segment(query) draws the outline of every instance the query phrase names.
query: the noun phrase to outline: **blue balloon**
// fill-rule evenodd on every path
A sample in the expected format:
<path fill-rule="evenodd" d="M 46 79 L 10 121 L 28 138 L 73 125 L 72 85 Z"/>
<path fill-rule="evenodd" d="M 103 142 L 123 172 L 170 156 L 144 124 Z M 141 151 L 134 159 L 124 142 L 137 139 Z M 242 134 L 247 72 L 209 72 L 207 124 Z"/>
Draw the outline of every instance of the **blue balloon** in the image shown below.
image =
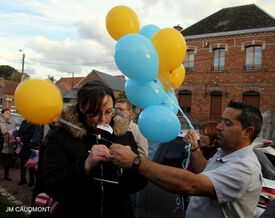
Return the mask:
<path fill-rule="evenodd" d="M 161 29 L 158 26 L 151 24 L 147 25 L 146 25 L 141 28 L 139 33 L 141 34 L 150 40 L 152 40 L 153 37 L 155 33 L 159 31 Z"/>
<path fill-rule="evenodd" d="M 180 132 L 181 126 L 178 118 L 177 117 L 171 110 L 164 106 L 160 105 L 154 105 L 144 109 L 140 115 L 138 121 L 138 125 L 141 132 L 147 139 L 155 142 L 159 142 L 161 143 L 170 141 L 177 137 Z"/>
<path fill-rule="evenodd" d="M 161 104 L 161 103 L 164 99 L 164 89 L 162 83 L 157 79 L 150 82 L 144 82 L 131 79 L 128 79 L 125 84 L 125 92 L 127 97 L 130 101 L 130 102 L 138 107 L 143 108 L 153 105 Z"/>
<path fill-rule="evenodd" d="M 124 36 L 116 43 L 114 56 L 116 64 L 120 71 L 128 77 L 137 80 L 147 82 L 154 80 L 157 77 L 159 65 L 159 60 L 157 52 L 155 48 L 151 42 L 145 37 L 139 34 L 128 34 Z"/>
<path fill-rule="evenodd" d="M 164 99 L 162 103 L 160 104 L 166 106 L 168 108 L 172 111 L 177 115 L 179 108 L 178 99 L 176 97 L 174 92 L 169 91 L 165 91 L 166 95 L 165 94 Z"/>

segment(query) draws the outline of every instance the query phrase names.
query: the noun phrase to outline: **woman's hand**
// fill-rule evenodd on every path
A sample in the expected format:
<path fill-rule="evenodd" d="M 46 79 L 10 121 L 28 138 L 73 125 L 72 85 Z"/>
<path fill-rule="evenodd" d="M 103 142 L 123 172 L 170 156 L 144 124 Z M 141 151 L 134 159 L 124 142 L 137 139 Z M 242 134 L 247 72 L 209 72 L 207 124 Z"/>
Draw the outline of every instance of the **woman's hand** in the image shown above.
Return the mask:
<path fill-rule="evenodd" d="M 96 144 L 98 145 L 93 145 L 90 151 L 90 153 L 86 160 L 85 159 L 84 168 L 87 175 L 89 174 L 91 170 L 97 166 L 99 162 L 107 162 L 110 158 L 110 154 L 109 150 L 105 145 L 101 144 Z"/>

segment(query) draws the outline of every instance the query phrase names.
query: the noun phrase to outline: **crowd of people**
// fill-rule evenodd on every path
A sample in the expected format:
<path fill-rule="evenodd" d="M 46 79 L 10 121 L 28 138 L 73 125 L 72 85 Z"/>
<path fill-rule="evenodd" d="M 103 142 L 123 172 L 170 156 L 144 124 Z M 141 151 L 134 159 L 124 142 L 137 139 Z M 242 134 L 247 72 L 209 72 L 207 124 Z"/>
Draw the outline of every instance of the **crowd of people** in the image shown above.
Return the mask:
<path fill-rule="evenodd" d="M 37 126 L 24 120 L 16 134 L 15 141 L 10 141 L 8 132 L 16 128 L 10 117 L 9 109 L 2 110 L 0 121 L 0 139 L 1 159 L 4 170 L 4 178 L 10 181 L 9 172 L 11 165 L 11 157 L 15 149 L 15 144 L 23 144 L 19 153 L 21 174 L 18 185 L 26 184 L 26 169 L 25 165 L 32 149 L 39 149 L 38 173 L 35 173 L 34 168 L 29 168 L 30 177 L 29 186 L 34 186 L 34 174 L 38 175 L 34 190 L 33 201 L 34 206 L 36 197 L 42 193 L 48 197 L 56 206 L 52 215 L 56 217 L 73 216 L 109 217 L 126 218 L 138 218 L 138 192 L 145 187 L 149 180 L 167 191 L 181 195 L 191 196 L 185 217 L 254 217 L 256 207 L 261 189 L 261 168 L 251 145 L 259 133 L 263 122 L 261 114 L 258 109 L 245 103 L 231 101 L 227 106 L 219 122 L 209 121 L 200 124 L 200 141 L 192 129 L 183 139 L 183 144 L 187 145 L 192 141 L 190 165 L 186 170 L 156 163 L 148 159 L 148 141 L 140 132 L 137 125 L 131 119 L 133 106 L 128 99 L 115 99 L 113 92 L 106 84 L 100 81 L 92 81 L 87 83 L 78 90 L 76 103 L 65 107 L 61 119 L 67 121 L 49 126 Z M 32 214 L 33 218 L 42 214 Z M 51 131 L 44 131 L 47 127 Z"/>

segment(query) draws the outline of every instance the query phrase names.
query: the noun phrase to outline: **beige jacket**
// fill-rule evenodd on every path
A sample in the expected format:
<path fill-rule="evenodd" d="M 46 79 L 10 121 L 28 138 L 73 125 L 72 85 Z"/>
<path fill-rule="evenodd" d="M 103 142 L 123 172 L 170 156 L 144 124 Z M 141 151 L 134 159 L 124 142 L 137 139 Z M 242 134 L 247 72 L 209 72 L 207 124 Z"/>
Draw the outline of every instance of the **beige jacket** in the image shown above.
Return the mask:
<path fill-rule="evenodd" d="M 140 156 L 147 158 L 148 158 L 148 141 L 141 133 L 138 127 L 138 125 L 131 120 L 129 124 L 128 130 L 131 132 L 132 132 L 133 135 L 138 147 L 138 149 Z"/>
<path fill-rule="evenodd" d="M 4 141 L 3 146 L 2 153 L 9 154 L 14 153 L 14 149 L 15 147 L 14 143 L 9 143 L 9 136 L 7 132 L 10 130 L 12 130 L 16 129 L 15 123 L 10 119 L 8 120 L 10 121 L 5 121 L 1 115 L 0 117 L 0 128 L 2 132 L 4 137 Z"/>

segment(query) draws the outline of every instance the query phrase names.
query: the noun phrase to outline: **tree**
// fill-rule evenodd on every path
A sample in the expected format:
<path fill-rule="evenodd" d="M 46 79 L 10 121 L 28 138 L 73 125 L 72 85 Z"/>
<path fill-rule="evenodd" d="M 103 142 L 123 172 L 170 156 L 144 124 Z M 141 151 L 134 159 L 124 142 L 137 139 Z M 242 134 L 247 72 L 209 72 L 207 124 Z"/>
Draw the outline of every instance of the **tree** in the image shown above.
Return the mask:
<path fill-rule="evenodd" d="M 53 83 L 57 82 L 56 81 L 54 78 L 54 76 L 48 75 L 48 80 L 52 82 Z"/>
<path fill-rule="evenodd" d="M 6 65 L 1 65 L 0 68 L 0 77 L 6 80 L 11 81 L 12 77 L 18 73 L 19 73 L 16 69 L 10 66 Z"/>
<path fill-rule="evenodd" d="M 22 73 L 18 72 L 16 73 L 11 77 L 10 81 L 17 82 L 21 82 Z M 25 78 L 28 77 L 30 77 L 26 74 L 25 73 Z"/>

